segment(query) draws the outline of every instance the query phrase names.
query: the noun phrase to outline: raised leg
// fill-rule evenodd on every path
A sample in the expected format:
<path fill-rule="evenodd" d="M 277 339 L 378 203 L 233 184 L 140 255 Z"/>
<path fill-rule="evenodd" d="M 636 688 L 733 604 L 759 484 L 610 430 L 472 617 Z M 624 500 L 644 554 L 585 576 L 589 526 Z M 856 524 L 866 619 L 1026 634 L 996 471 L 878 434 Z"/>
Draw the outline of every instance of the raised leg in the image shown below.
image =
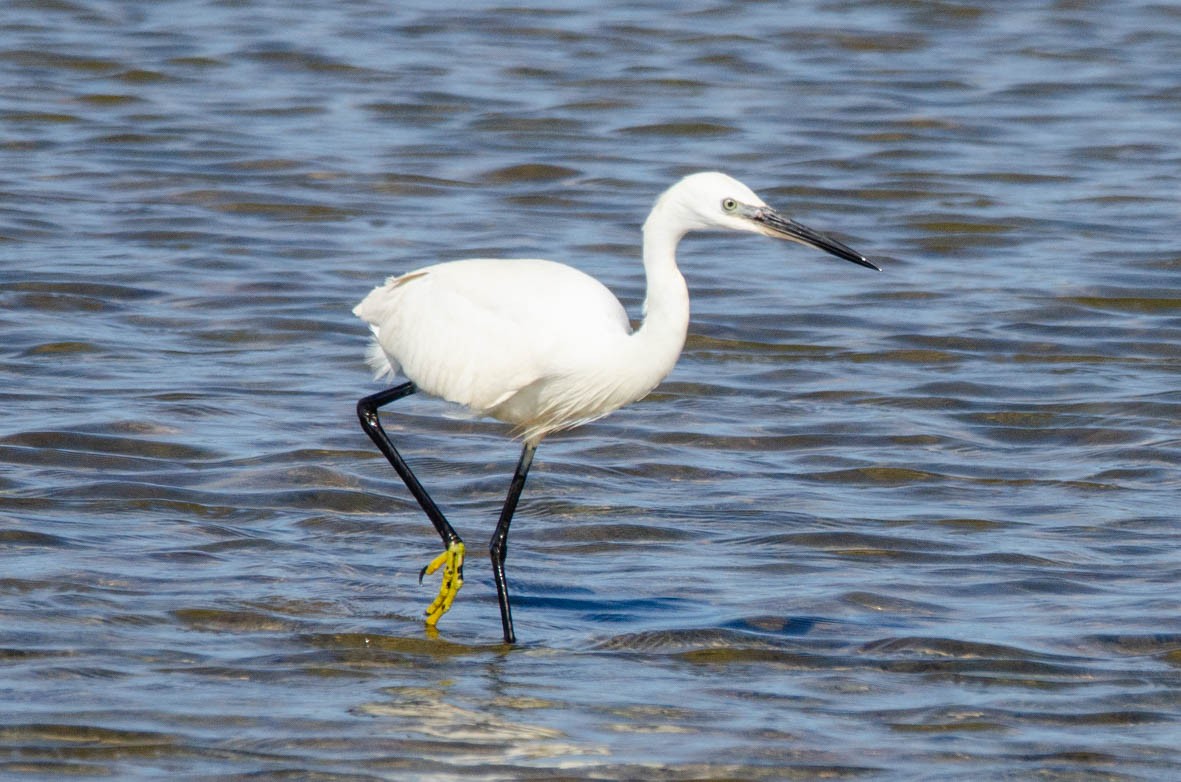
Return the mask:
<path fill-rule="evenodd" d="M 363 398 L 357 402 L 357 412 L 362 427 L 393 467 L 425 512 L 443 541 L 446 550 L 420 571 L 420 580 L 443 566 L 444 570 L 439 593 L 427 609 L 426 624 L 432 628 L 450 607 L 463 582 L 464 545 L 460 537 L 449 523 L 395 448 L 381 425 L 378 413 L 380 407 L 414 393 L 418 389 L 411 381 Z"/>
<path fill-rule="evenodd" d="M 515 643 L 515 637 L 504 569 L 507 550 L 507 540 L 509 527 L 527 476 L 536 448 L 536 444 L 526 441 L 490 544 L 490 553 L 495 583 L 497 588 L 505 643 Z"/>

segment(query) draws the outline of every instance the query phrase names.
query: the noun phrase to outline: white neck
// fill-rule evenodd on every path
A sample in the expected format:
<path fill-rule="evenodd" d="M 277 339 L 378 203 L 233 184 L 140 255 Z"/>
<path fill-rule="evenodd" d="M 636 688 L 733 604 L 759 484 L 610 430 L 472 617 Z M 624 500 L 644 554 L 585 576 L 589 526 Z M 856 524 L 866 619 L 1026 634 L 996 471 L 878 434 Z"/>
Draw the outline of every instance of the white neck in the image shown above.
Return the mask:
<path fill-rule="evenodd" d="M 682 350 L 687 334 L 690 313 L 688 288 L 676 264 L 675 251 L 685 231 L 674 224 L 668 209 L 658 204 L 643 226 L 643 260 L 646 276 L 645 316 L 641 325 L 631 338 L 635 352 L 633 357 L 655 376 L 653 386 L 670 373 Z"/>

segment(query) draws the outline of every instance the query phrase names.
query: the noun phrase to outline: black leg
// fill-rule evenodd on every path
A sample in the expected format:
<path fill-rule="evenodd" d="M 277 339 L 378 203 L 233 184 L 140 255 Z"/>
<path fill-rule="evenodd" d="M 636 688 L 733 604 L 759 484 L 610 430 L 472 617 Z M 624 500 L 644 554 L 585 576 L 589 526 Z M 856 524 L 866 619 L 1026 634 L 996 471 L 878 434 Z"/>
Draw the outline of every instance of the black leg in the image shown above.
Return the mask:
<path fill-rule="evenodd" d="M 420 572 L 419 581 L 443 567 L 443 575 L 439 593 L 426 610 L 426 625 L 432 630 L 442 615 L 448 611 L 463 582 L 464 545 L 460 537 L 446 519 L 395 448 L 381 425 L 378 410 L 381 406 L 411 394 L 417 390 L 412 381 L 361 399 L 356 406 L 362 427 L 386 457 L 428 516 L 444 543 L 444 551 Z"/>
<path fill-rule="evenodd" d="M 380 423 L 378 408 L 414 393 L 418 389 L 411 381 L 363 398 L 357 404 L 357 411 L 361 426 L 385 456 L 419 503 L 446 545 L 462 541 L 455 531 L 397 451 Z"/>
<path fill-rule="evenodd" d="M 536 444 L 526 442 L 523 449 L 490 544 L 490 553 L 501 613 L 505 643 L 515 643 L 515 637 L 511 615 L 511 611 L 504 569 L 504 564 L 506 556 L 508 531 L 536 449 Z"/>

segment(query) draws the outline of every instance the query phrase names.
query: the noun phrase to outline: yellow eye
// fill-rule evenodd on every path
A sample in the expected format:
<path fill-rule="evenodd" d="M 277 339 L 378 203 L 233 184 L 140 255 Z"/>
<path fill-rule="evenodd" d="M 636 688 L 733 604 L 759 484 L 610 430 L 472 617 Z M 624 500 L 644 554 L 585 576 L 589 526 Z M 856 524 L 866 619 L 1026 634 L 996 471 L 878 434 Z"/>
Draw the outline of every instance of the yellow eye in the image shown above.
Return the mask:
<path fill-rule="evenodd" d="M 731 213 L 736 211 L 738 207 L 738 202 L 732 198 L 724 198 L 721 203 L 722 209 L 726 212 Z"/>

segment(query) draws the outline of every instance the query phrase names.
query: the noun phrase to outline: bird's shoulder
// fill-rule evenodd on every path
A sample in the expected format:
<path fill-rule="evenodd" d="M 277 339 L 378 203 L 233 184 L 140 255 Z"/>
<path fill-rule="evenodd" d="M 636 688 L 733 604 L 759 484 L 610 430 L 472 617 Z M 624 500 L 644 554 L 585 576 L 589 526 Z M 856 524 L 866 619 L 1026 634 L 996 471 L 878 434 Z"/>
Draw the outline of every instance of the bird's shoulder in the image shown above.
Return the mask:
<path fill-rule="evenodd" d="M 440 303 L 451 300 L 468 307 L 533 324 L 602 321 L 612 324 L 627 324 L 626 314 L 615 295 L 595 278 L 572 266 L 543 259 L 497 259 L 475 258 L 435 264 L 388 280 L 386 286 L 396 296 L 428 299 Z"/>

